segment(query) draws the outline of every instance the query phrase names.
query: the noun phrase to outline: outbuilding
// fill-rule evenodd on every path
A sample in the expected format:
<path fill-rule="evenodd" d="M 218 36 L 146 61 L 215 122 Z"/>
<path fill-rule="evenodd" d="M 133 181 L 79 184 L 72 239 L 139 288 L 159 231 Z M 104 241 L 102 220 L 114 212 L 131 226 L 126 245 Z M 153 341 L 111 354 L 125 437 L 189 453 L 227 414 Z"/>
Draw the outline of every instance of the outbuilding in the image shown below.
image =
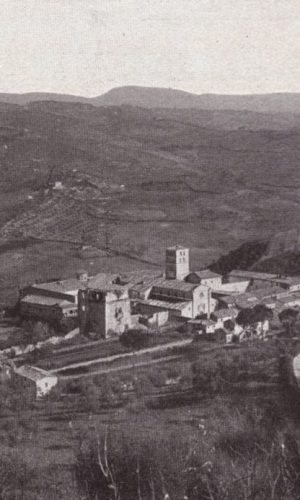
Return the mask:
<path fill-rule="evenodd" d="M 34 398 L 39 399 L 46 395 L 56 386 L 59 378 L 55 375 L 39 368 L 27 365 L 24 365 L 18 368 L 15 368 L 14 372 L 15 380 L 19 381 L 20 385 L 27 388 L 29 387 L 32 391 Z"/>

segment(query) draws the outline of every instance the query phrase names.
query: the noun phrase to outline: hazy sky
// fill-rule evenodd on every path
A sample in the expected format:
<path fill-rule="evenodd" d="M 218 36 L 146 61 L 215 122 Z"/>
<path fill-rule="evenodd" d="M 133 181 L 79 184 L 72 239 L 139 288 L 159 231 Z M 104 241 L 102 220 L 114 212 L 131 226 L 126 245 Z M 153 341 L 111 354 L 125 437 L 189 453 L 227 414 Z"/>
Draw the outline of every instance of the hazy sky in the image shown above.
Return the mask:
<path fill-rule="evenodd" d="M 100 94 L 115 86 L 130 85 L 160 86 L 177 88 L 198 93 L 214 92 L 221 93 L 250 93 L 284 91 L 300 91 L 300 0 L 0 0 L 0 92 L 53 91 L 91 96 Z"/>

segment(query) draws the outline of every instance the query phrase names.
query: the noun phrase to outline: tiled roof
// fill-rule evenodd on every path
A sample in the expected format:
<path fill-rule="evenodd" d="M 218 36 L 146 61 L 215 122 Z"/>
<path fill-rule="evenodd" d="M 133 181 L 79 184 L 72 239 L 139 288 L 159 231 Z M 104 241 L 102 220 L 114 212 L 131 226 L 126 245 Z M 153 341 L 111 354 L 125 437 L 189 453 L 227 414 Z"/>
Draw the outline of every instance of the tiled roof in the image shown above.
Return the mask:
<path fill-rule="evenodd" d="M 180 310 L 184 309 L 186 307 L 192 303 L 188 301 L 180 302 L 172 302 L 162 301 L 153 299 L 149 299 L 147 300 L 138 300 L 137 303 L 148 305 L 167 310 L 167 309 Z"/>
<path fill-rule="evenodd" d="M 108 292 L 115 293 L 119 295 L 121 294 L 128 293 L 128 288 L 127 286 L 123 286 L 112 283 L 113 284 L 108 284 L 96 287 L 89 288 L 89 290 L 99 292 Z"/>
<path fill-rule="evenodd" d="M 87 288 L 98 288 L 112 284 L 118 277 L 119 279 L 119 274 L 99 273 L 98 274 L 91 278 L 90 279 L 87 284 Z"/>
<path fill-rule="evenodd" d="M 275 279 L 274 278 L 274 282 L 279 283 L 290 285 L 296 285 L 300 284 L 300 276 L 289 276 L 285 277 L 279 277 Z"/>
<path fill-rule="evenodd" d="M 266 288 L 265 288 L 254 290 L 240 294 L 239 295 L 235 297 L 236 302 L 244 301 L 249 303 L 250 304 L 270 298 L 275 298 L 286 295 L 286 291 L 279 287 L 268 287 Z"/>
<path fill-rule="evenodd" d="M 276 298 L 265 298 L 267 299 L 263 299 L 262 303 L 266 305 L 267 306 L 269 304 L 274 304 L 278 301 L 277 300 Z"/>
<path fill-rule="evenodd" d="M 277 277 L 277 275 L 275 274 L 265 273 L 252 271 L 242 270 L 232 270 L 229 274 L 229 276 L 239 277 L 253 279 L 271 280 Z"/>
<path fill-rule="evenodd" d="M 227 284 L 233 284 L 238 283 L 236 284 L 243 282 L 249 282 L 250 280 L 250 278 L 246 278 L 246 276 L 242 281 L 242 277 L 237 276 L 233 276 L 229 273 L 230 278 L 230 282 Z"/>
<path fill-rule="evenodd" d="M 237 317 L 238 313 L 237 309 L 233 308 L 224 308 L 226 309 L 215 310 L 212 314 L 219 319 L 224 319 L 222 318 L 230 317 L 234 318 Z"/>
<path fill-rule="evenodd" d="M 213 320 L 209 319 L 204 319 L 206 320 L 202 320 L 201 323 L 202 325 L 207 326 L 215 326 L 216 324 Z"/>
<path fill-rule="evenodd" d="M 20 367 L 16 369 L 15 368 L 15 373 L 36 382 L 36 381 L 44 379 L 45 377 L 49 377 L 54 376 L 52 374 L 46 371 L 39 368 L 27 365 L 24 365 Z"/>
<path fill-rule="evenodd" d="M 189 248 L 179 245 L 176 245 L 169 247 L 166 249 L 167 251 L 170 250 L 186 250 Z"/>
<path fill-rule="evenodd" d="M 156 285 L 159 285 L 160 281 L 161 283 L 161 278 L 157 278 L 150 281 L 144 283 L 134 284 L 130 289 L 138 292 L 142 292 L 146 291 L 150 288 Z"/>
<path fill-rule="evenodd" d="M 160 271 L 146 270 L 137 270 L 139 271 L 134 271 L 120 274 L 120 279 L 121 281 L 126 282 L 133 285 L 135 284 L 139 284 L 148 283 L 154 280 L 162 277 L 162 272 Z"/>
<path fill-rule="evenodd" d="M 261 289 L 253 290 L 252 292 L 248 292 L 252 295 L 260 299 L 261 298 L 270 298 L 278 296 L 283 295 L 287 292 L 280 287 L 274 286 L 273 287 L 269 287 Z"/>
<path fill-rule="evenodd" d="M 203 269 L 205 270 L 196 271 L 192 271 L 188 274 L 190 275 L 195 274 L 201 279 L 220 278 L 221 278 L 221 275 L 214 272 L 208 269 Z"/>
<path fill-rule="evenodd" d="M 62 307 L 67 306 L 71 304 L 72 304 L 74 308 L 74 303 L 72 303 L 64 299 L 59 299 L 51 297 L 39 295 L 26 295 L 25 297 L 21 299 L 21 303 L 27 303 L 36 305 L 49 306 L 56 306 Z"/>
<path fill-rule="evenodd" d="M 42 283 L 40 283 L 32 285 L 33 287 L 51 291 L 63 293 L 66 293 L 77 290 L 81 288 L 85 288 L 86 286 L 86 282 L 72 278 L 71 279 Z"/>
<path fill-rule="evenodd" d="M 228 295 L 221 297 L 220 300 L 221 301 L 229 305 L 232 304 L 236 303 L 235 302 L 236 297 L 232 295 Z"/>
<path fill-rule="evenodd" d="M 237 296 L 239 297 L 236 297 L 235 303 L 238 308 L 249 308 L 253 307 L 261 302 L 258 298 L 254 297 L 253 296 L 253 300 L 250 300 L 242 296 Z"/>
<path fill-rule="evenodd" d="M 197 284 L 188 283 L 183 281 L 177 280 L 167 280 L 163 279 L 153 288 L 161 288 L 173 290 L 179 290 L 187 292 L 193 291 L 195 288 L 202 287 L 202 288 L 207 290 L 209 288 L 205 286 Z"/>
<path fill-rule="evenodd" d="M 287 296 L 283 297 L 280 297 L 278 300 L 278 302 L 286 304 L 291 303 L 296 301 L 300 301 L 300 294 L 294 293 L 296 294 L 291 294 Z"/>

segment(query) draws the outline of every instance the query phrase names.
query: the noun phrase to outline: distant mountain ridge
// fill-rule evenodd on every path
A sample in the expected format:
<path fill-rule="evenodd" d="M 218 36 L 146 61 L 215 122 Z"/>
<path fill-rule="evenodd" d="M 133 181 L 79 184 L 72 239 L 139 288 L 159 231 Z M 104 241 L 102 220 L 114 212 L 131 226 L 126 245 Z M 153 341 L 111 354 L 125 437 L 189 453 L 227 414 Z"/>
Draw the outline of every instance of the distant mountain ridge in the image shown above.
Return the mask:
<path fill-rule="evenodd" d="M 102 95 L 90 98 L 80 96 L 54 93 L 48 93 L 38 92 L 34 93 L 14 94 L 4 93 L 0 94 L 0 102 L 22 105 L 28 104 L 32 102 L 43 101 L 74 102 L 87 103 L 96 106 L 113 106 L 128 105 L 136 107 L 151 108 L 193 109 L 216 110 L 250 111 L 268 113 L 300 113 L 300 93 L 282 93 L 239 95 L 201 94 L 199 95 L 175 89 L 163 88 L 131 86 L 126 86 L 114 88 Z"/>
<path fill-rule="evenodd" d="M 187 108 L 213 110 L 234 110 L 238 111 L 243 110 L 272 113 L 300 113 L 300 93 L 279 93 L 269 94 L 235 95 L 205 94 L 198 95 L 179 90 L 160 88 L 138 87 L 130 86 L 126 87 L 115 88 L 101 96 L 93 99 L 95 105 L 118 105 L 127 104 L 135 106 L 154 108 L 156 107 L 175 108 Z"/>
<path fill-rule="evenodd" d="M 85 103 L 90 103 L 90 99 L 84 97 L 73 95 L 55 93 L 37 92 L 33 92 L 29 93 L 0 93 L 0 102 L 8 103 L 10 104 L 25 105 L 29 104 L 33 102 L 46 101 L 67 102 L 71 102 L 78 103 L 76 102 Z"/>

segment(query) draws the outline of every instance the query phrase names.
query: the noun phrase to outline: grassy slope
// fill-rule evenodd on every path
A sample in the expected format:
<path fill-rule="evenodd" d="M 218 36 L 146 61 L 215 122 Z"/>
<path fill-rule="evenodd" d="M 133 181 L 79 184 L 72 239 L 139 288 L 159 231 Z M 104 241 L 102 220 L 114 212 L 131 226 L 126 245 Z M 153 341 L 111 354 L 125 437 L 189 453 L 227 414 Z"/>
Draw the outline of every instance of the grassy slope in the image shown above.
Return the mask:
<path fill-rule="evenodd" d="M 68 275 L 81 266 L 94 270 L 119 270 L 126 268 L 146 267 L 144 263 L 129 260 L 124 256 L 81 260 L 76 244 L 83 236 L 85 241 L 104 247 L 108 237 L 110 246 L 124 253 L 136 254 L 142 259 L 162 264 L 165 245 L 177 243 L 188 244 L 192 249 L 193 267 L 203 266 L 247 240 L 273 237 L 274 232 L 296 228 L 300 219 L 298 209 L 300 188 L 299 169 L 300 151 L 298 147 L 300 119 L 297 115 L 270 115 L 245 112 L 221 112 L 190 110 L 151 110 L 129 107 L 94 107 L 86 104 L 38 102 L 24 107 L 1 103 L 0 133 L 1 197 L 0 225 L 3 238 L 35 236 L 43 239 L 68 240 L 64 245 L 58 241 L 7 250 L 0 250 L 1 301 L 7 294 L 7 286 L 11 286 L 10 295 L 17 283 L 36 278 Z M 52 166 L 56 166 L 51 179 L 64 181 L 65 191 L 46 195 L 43 189 Z"/>

